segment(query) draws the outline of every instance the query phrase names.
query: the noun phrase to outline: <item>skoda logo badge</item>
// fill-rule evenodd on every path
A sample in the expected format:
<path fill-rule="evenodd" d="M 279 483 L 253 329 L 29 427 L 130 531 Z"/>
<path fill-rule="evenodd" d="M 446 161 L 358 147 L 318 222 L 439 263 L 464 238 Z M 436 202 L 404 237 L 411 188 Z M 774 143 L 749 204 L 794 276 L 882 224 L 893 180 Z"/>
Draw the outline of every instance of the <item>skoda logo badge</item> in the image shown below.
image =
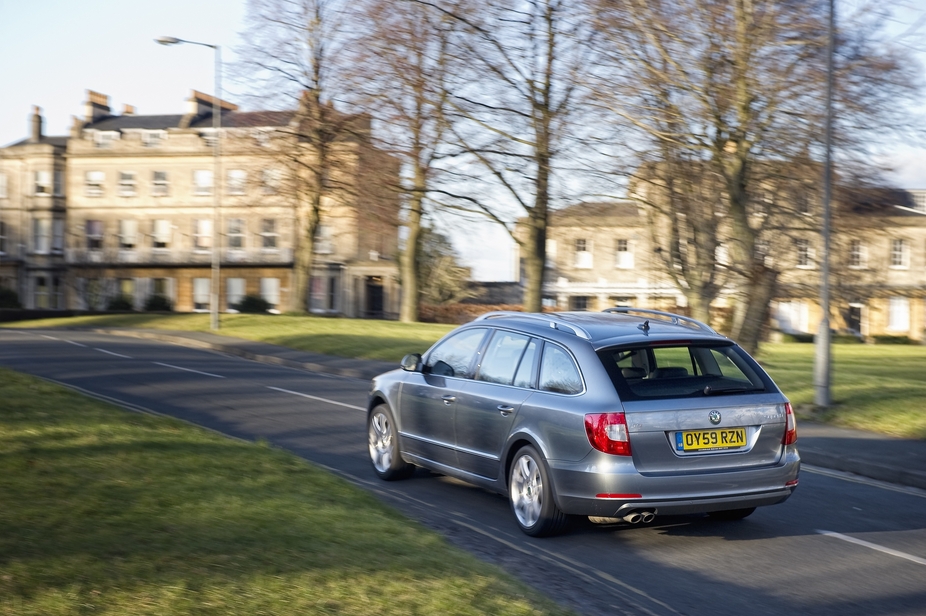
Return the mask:
<path fill-rule="evenodd" d="M 712 424 L 716 425 L 720 423 L 722 418 L 720 412 L 716 410 L 712 410 L 709 414 L 709 419 Z"/>

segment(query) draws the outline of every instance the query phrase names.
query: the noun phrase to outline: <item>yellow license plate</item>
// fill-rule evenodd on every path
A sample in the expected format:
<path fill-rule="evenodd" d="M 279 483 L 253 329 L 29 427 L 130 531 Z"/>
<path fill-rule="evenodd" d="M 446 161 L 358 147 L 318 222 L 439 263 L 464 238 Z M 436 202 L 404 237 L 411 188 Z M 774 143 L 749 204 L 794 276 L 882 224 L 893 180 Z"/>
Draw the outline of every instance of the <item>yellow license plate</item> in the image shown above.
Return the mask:
<path fill-rule="evenodd" d="M 676 432 L 676 450 L 685 452 L 692 451 L 717 450 L 738 448 L 746 446 L 746 428 L 728 428 L 726 429 L 713 429 L 693 431 L 684 431 Z"/>

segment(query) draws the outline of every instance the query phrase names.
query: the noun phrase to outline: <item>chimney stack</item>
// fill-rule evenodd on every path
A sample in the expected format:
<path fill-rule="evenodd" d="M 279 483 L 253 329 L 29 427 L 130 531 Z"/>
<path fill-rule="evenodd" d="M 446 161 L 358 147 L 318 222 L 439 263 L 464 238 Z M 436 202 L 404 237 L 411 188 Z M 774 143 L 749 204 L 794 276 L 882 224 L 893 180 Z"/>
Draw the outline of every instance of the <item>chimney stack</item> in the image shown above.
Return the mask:
<path fill-rule="evenodd" d="M 125 116 L 134 116 L 136 112 L 136 110 L 135 106 L 127 104 L 126 105 L 125 103 L 124 108 L 122 115 Z"/>
<path fill-rule="evenodd" d="M 33 111 L 30 119 L 31 121 L 31 127 L 29 142 L 32 143 L 40 143 L 43 135 L 43 119 L 41 115 L 41 108 L 38 106 L 33 106 Z"/>
<path fill-rule="evenodd" d="M 110 115 L 109 97 L 91 90 L 87 90 L 87 100 L 85 103 L 85 122 L 91 123 Z"/>

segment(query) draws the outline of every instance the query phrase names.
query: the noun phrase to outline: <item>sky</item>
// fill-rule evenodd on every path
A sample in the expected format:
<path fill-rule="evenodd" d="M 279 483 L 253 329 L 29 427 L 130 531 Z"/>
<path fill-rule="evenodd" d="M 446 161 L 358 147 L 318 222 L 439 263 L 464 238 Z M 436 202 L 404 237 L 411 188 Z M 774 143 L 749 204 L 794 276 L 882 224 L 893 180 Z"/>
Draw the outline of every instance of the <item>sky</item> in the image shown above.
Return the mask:
<path fill-rule="evenodd" d="M 222 46 L 223 61 L 233 60 L 239 32 L 244 28 L 245 0 L 0 0 L 0 147 L 27 137 L 32 106 L 40 105 L 45 121 L 45 135 L 67 135 L 73 115 L 81 115 L 87 88 L 110 96 L 110 106 L 119 114 L 126 103 L 135 106 L 138 114 L 182 114 L 185 100 L 193 88 L 210 94 L 213 90 L 213 57 L 211 48 L 185 45 L 166 47 L 154 43 L 156 37 L 169 36 Z M 450 231 L 459 252 L 478 280 L 513 280 L 513 245 L 505 230 L 495 225 L 466 223 L 466 234 Z M 889 144 L 889 162 L 897 169 L 889 179 L 902 188 L 926 188 L 926 143 L 912 141 Z M 926 13 L 926 0 L 906 0 L 908 8 L 900 13 L 895 27 L 899 33 Z M 236 84 L 225 80 L 222 97 L 236 103 Z M 922 65 L 926 68 L 926 52 L 918 53 Z M 926 103 L 919 111 L 926 117 Z"/>

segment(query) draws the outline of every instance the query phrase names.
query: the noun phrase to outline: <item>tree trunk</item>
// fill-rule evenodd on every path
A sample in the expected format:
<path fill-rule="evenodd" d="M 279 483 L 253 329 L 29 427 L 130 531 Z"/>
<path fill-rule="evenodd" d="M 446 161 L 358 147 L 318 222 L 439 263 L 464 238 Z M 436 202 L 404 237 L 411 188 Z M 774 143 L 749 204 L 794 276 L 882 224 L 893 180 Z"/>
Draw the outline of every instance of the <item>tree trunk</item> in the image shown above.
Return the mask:
<path fill-rule="evenodd" d="M 524 271 L 526 282 L 524 289 L 523 308 L 525 312 L 542 312 L 542 290 L 545 259 L 546 230 L 547 218 L 545 210 L 542 216 L 538 214 L 537 207 L 530 212 L 527 229 L 527 236 L 521 246 L 523 251 Z"/>
<path fill-rule="evenodd" d="M 311 306 L 311 276 L 314 263 L 314 241 L 320 219 L 321 195 L 317 194 L 312 196 L 310 203 L 297 217 L 296 223 L 298 231 L 296 235 L 297 244 L 295 248 L 292 291 L 290 298 L 290 311 L 309 313 Z"/>
<path fill-rule="evenodd" d="M 406 224 L 408 231 L 405 247 L 400 256 L 400 272 L 402 283 L 402 294 L 400 310 L 400 322 L 417 322 L 419 317 L 418 255 L 423 201 L 425 190 L 425 174 L 421 168 L 417 166 L 415 176 L 415 186 L 410 196 L 408 217 Z"/>
<path fill-rule="evenodd" d="M 757 264 L 752 268 L 750 278 L 744 282 L 736 308 L 731 336 L 735 340 L 750 354 L 756 354 L 769 315 L 770 303 L 775 295 L 777 286 L 778 272 L 761 264 Z"/>

